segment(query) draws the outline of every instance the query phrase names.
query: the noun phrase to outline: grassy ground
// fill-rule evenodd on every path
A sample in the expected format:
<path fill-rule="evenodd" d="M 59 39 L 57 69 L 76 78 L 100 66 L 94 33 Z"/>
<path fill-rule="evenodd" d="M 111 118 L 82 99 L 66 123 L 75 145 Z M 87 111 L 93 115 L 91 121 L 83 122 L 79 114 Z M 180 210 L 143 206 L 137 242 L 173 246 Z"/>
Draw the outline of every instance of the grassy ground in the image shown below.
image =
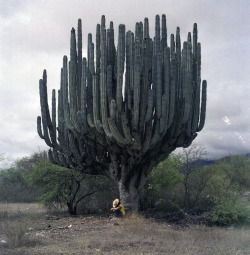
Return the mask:
<path fill-rule="evenodd" d="M 193 225 L 186 227 L 182 227 L 164 222 L 158 222 L 152 219 L 146 219 L 140 216 L 130 216 L 120 220 L 105 217 L 91 216 L 85 217 L 83 216 L 75 217 L 48 215 L 44 209 L 40 206 L 35 204 L 0 204 L 0 255 L 12 255 L 65 254 L 84 254 L 88 255 L 95 254 L 134 254 L 138 255 L 142 254 L 201 255 L 250 255 L 250 228 L 228 228 L 208 227 L 200 225 Z"/>

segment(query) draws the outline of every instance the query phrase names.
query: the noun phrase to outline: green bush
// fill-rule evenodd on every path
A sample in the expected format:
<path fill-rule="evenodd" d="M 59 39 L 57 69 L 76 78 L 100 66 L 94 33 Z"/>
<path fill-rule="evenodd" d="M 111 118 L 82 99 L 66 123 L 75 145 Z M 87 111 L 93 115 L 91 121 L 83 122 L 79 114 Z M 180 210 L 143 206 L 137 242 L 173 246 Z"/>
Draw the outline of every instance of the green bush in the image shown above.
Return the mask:
<path fill-rule="evenodd" d="M 223 192 L 223 195 L 216 199 L 215 204 L 213 208 L 211 213 L 212 219 L 213 222 L 219 225 L 225 226 L 235 224 L 241 224 L 250 223 L 250 211 L 247 207 L 242 201 L 242 199 L 239 193 L 230 190 Z"/>
<path fill-rule="evenodd" d="M 39 195 L 41 195 L 41 190 L 30 186 L 28 181 L 27 176 L 40 161 L 46 159 L 46 154 L 41 152 L 37 153 L 33 153 L 30 157 L 24 157 L 15 161 L 11 168 L 3 169 L 0 170 L 0 201 L 9 202 L 34 202 Z M 1 160 L 1 154 L 0 157 Z"/>
<path fill-rule="evenodd" d="M 209 166 L 202 166 L 204 167 L 199 167 L 199 169 L 193 172 L 192 173 L 183 183 L 182 192 L 182 197 L 179 202 L 181 207 L 186 210 L 193 210 L 197 209 L 206 211 L 210 206 L 210 201 L 213 196 L 211 192 L 213 188 L 217 189 L 218 188 L 214 186 L 213 179 L 214 172 L 213 167 Z"/>
<path fill-rule="evenodd" d="M 189 214 L 206 212 L 206 215 L 211 216 L 214 223 L 223 226 L 235 224 L 244 224 L 250 222 L 250 212 L 248 208 L 249 201 L 242 202 L 243 194 L 249 190 L 250 186 L 250 161 L 248 158 L 239 156 L 231 156 L 217 162 L 217 164 L 208 166 L 197 165 L 193 162 L 188 160 L 185 162 L 181 156 L 172 154 L 168 159 L 161 163 L 153 170 L 143 191 L 141 197 L 141 209 L 144 210 L 150 209 L 154 211 L 173 212 L 177 212 L 184 211 Z"/>
<path fill-rule="evenodd" d="M 23 203 L 29 202 L 33 202 L 37 198 L 40 193 L 40 190 L 31 188 L 27 181 L 26 177 L 26 173 L 14 167 L 8 169 L 4 169 L 0 171 L 0 201 L 3 202 L 25 202 Z"/>
<path fill-rule="evenodd" d="M 166 160 L 162 162 L 156 167 L 152 171 L 149 176 L 146 184 L 144 188 L 141 193 L 140 202 L 140 210 L 154 209 L 158 211 L 173 211 L 178 209 L 179 207 L 175 200 L 176 194 L 179 194 L 179 185 L 183 180 L 183 175 L 179 173 L 183 166 L 180 160 L 180 155 L 171 154 Z"/>

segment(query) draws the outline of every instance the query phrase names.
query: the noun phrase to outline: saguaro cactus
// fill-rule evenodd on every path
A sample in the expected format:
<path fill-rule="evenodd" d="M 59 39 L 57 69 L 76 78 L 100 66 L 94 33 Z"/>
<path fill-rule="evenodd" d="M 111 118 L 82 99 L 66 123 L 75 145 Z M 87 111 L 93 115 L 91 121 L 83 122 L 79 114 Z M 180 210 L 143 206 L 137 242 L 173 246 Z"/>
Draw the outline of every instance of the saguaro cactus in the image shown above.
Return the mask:
<path fill-rule="evenodd" d="M 190 32 L 181 50 L 180 29 L 177 27 L 175 36 L 171 35 L 170 45 L 167 41 L 166 15 L 162 15 L 162 19 L 157 15 L 155 21 L 155 35 L 153 39 L 149 36 L 149 23 L 147 18 L 142 22 L 136 23 L 135 33 L 125 30 L 125 25 L 119 25 L 118 44 L 115 48 L 113 21 L 107 29 L 104 16 L 102 16 L 101 24 L 97 24 L 95 46 L 92 40 L 92 35 L 88 34 L 87 58 L 82 58 L 82 37 L 81 20 L 78 21 L 77 37 L 74 27 L 71 31 L 70 52 L 70 62 L 64 55 L 61 73 L 61 83 L 58 91 L 57 114 L 56 118 L 56 92 L 52 91 L 52 114 L 50 115 L 47 97 L 47 78 L 45 70 L 39 83 L 40 91 L 41 116 L 37 118 L 38 133 L 50 148 L 49 153 L 50 160 L 56 164 L 90 174 L 97 175 L 101 174 L 109 176 L 117 183 L 120 193 L 120 197 L 124 205 L 138 211 L 138 203 L 139 193 L 142 188 L 149 173 L 159 162 L 167 158 L 169 154 L 178 147 L 188 147 L 204 126 L 206 107 L 206 81 L 201 82 L 201 47 L 197 40 L 197 24 L 193 28 L 193 37 Z"/>

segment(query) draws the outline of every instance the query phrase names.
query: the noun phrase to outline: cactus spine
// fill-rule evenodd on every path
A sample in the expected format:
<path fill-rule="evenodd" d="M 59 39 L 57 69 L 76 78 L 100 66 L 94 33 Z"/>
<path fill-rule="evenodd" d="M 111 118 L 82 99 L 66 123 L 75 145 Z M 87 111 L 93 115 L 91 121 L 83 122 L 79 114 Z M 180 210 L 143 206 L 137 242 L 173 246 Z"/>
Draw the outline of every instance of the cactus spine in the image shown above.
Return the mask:
<path fill-rule="evenodd" d="M 40 92 L 41 115 L 37 119 L 37 128 L 39 136 L 43 139 L 50 148 L 49 156 L 51 161 L 56 164 L 90 174 L 102 174 L 107 175 L 117 182 L 123 204 L 138 210 L 138 195 L 145 182 L 146 176 L 159 162 L 164 160 L 176 147 L 188 147 L 204 126 L 206 110 L 206 81 L 201 82 L 201 46 L 198 42 L 198 36 L 197 23 L 193 28 L 193 39 L 190 32 L 181 50 L 180 28 L 176 28 L 176 35 L 171 34 L 169 46 L 167 40 L 166 15 L 157 15 L 155 21 L 155 33 L 154 38 L 150 38 L 149 31 L 149 21 L 145 17 L 144 24 L 140 22 L 136 23 L 135 32 L 130 31 L 126 32 L 125 25 L 120 25 L 118 31 L 118 46 L 115 48 L 113 21 L 107 30 L 105 19 L 102 15 L 101 24 L 97 24 L 96 31 L 96 46 L 92 41 L 92 34 L 88 34 L 87 58 L 82 58 L 82 20 L 78 20 L 77 37 L 74 27 L 71 31 L 70 50 L 70 62 L 64 55 L 61 73 L 61 83 L 58 95 L 56 117 L 56 93 L 53 89 L 52 102 L 52 117 L 50 117 L 47 96 L 47 75 L 45 70 L 42 78 L 39 82 Z"/>

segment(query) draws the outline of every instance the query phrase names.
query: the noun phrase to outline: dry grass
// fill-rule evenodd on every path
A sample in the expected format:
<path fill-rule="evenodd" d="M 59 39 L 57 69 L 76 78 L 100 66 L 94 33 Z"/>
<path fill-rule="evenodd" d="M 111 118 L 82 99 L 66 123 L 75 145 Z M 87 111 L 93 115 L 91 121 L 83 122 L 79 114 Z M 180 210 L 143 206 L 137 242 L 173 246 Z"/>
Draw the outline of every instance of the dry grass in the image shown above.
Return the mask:
<path fill-rule="evenodd" d="M 32 203 L 0 203 L 0 213 L 6 212 L 6 211 L 10 214 L 17 214 L 17 212 L 28 214 L 27 213 L 35 214 L 39 214 L 46 213 L 46 209 L 40 204 Z"/>
<path fill-rule="evenodd" d="M 210 228 L 203 226 L 192 226 L 183 228 L 161 222 L 155 222 L 139 217 L 126 218 L 121 221 L 114 222 L 113 226 L 108 237 L 104 239 L 97 235 L 93 238 L 88 247 L 93 249 L 91 254 L 98 254 L 93 251 L 94 248 L 106 254 L 117 254 L 115 253 L 124 254 L 188 254 L 192 255 L 199 254 L 205 255 L 208 254 L 218 254 L 222 255 L 237 254 L 250 254 L 250 231 L 245 229 L 230 229 Z"/>
<path fill-rule="evenodd" d="M 31 225 L 32 225 L 32 221 L 36 220 L 38 216 L 44 214 L 44 209 L 40 205 L 36 204 L 5 204 L 1 203 L 0 206 L 0 247 L 15 248 L 24 246 L 28 247 L 31 246 L 35 246 L 38 242 L 34 239 L 30 238 L 27 234 Z"/>
<path fill-rule="evenodd" d="M 3 241 L 4 246 L 10 248 L 14 248 L 24 246 L 28 246 L 35 245 L 35 242 L 29 238 L 26 234 L 28 230 L 27 223 L 27 222 L 22 219 L 20 220 L 6 220 L 2 222 L 1 221 L 1 226 L 5 238 L 1 239 L 6 241 L 6 243 Z"/>
<path fill-rule="evenodd" d="M 141 216 L 132 215 L 121 219 L 110 219 L 96 216 L 86 217 L 81 216 L 77 217 L 66 217 L 48 216 L 43 209 L 35 205 L 29 208 L 35 208 L 32 212 L 23 208 L 28 207 L 21 205 L 16 205 L 18 209 L 15 213 L 15 205 L 0 205 L 0 219 L 5 220 L 4 229 L 15 229 L 18 222 L 24 225 L 17 227 L 23 231 L 14 231 L 14 235 L 19 236 L 25 236 L 29 241 L 18 241 L 21 245 L 14 245 L 12 249 L 0 245 L 0 254 L 30 254 L 34 255 L 43 254 L 85 254 L 89 255 L 104 254 L 134 254 L 138 255 L 142 254 L 205 255 L 250 255 L 250 230 L 246 228 L 224 228 L 200 226 L 195 225 L 187 227 L 182 227 L 164 222 L 157 222 L 151 219 L 146 219 Z M 3 230 L 0 230 L 0 241 L 7 236 Z M 6 209 L 8 206 L 9 210 L 6 217 Z"/>

